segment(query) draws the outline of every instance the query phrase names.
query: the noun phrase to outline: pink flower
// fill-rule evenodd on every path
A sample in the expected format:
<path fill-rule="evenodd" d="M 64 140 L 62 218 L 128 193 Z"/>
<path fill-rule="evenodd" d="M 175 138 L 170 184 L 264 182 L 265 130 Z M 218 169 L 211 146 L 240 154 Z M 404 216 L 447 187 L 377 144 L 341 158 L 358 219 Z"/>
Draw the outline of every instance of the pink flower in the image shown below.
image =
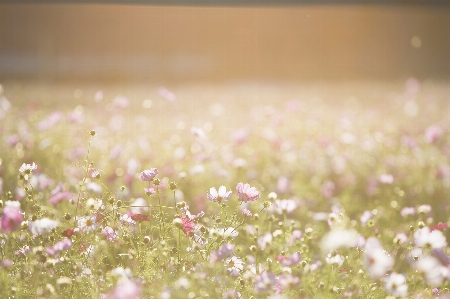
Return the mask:
<path fill-rule="evenodd" d="M 154 188 L 150 187 L 148 188 L 144 188 L 144 192 L 145 190 L 146 195 L 152 195 L 156 193 L 156 190 Z"/>
<path fill-rule="evenodd" d="M 335 184 L 331 181 L 327 181 L 322 185 L 321 189 L 322 195 L 327 198 L 329 198 L 333 196 L 335 189 Z"/>
<path fill-rule="evenodd" d="M 250 217 L 252 217 L 252 215 L 251 211 L 250 211 L 247 209 L 243 209 L 242 212 L 245 216 Z"/>
<path fill-rule="evenodd" d="M 227 257 L 231 255 L 236 245 L 227 243 L 227 244 L 221 246 L 218 250 L 212 251 L 210 255 L 209 260 L 211 263 L 215 263 L 216 261 L 220 261 Z"/>
<path fill-rule="evenodd" d="M 114 242 L 116 235 L 114 231 L 111 227 L 107 226 L 102 230 L 102 234 L 105 235 L 106 239 L 111 242 Z"/>
<path fill-rule="evenodd" d="M 53 195 L 49 198 L 48 202 L 54 205 L 55 205 L 60 202 L 64 200 L 67 200 L 73 197 L 74 195 L 72 192 L 68 191 L 63 191 L 65 192 L 60 192 Z"/>
<path fill-rule="evenodd" d="M 17 230 L 20 226 L 20 225 L 23 220 L 23 216 L 19 208 L 10 206 L 5 206 L 3 210 L 2 216 L 1 219 L 1 229 L 5 232 L 11 232 Z"/>
<path fill-rule="evenodd" d="M 145 170 L 141 173 L 140 178 L 143 181 L 151 181 L 155 178 L 158 173 L 158 170 L 156 168 L 152 168 L 148 170 Z"/>
<path fill-rule="evenodd" d="M 69 249 L 72 245 L 72 241 L 69 239 L 68 238 L 64 238 L 63 240 L 58 242 L 52 247 L 50 246 L 46 248 L 46 251 L 48 254 L 53 256 L 64 250 L 65 250 Z"/>
<path fill-rule="evenodd" d="M 285 176 L 280 176 L 277 182 L 277 191 L 281 193 L 290 193 L 291 189 L 290 182 L 289 178 L 288 178 Z"/>
<path fill-rule="evenodd" d="M 195 224 L 193 220 L 186 216 L 185 216 L 181 218 L 182 222 L 182 228 L 185 233 L 185 236 L 188 237 L 190 232 L 193 232 Z"/>
<path fill-rule="evenodd" d="M 425 141 L 428 143 L 433 143 L 437 141 L 443 134 L 444 133 L 441 127 L 439 126 L 433 125 L 429 127 L 428 127 L 425 132 Z"/>
<path fill-rule="evenodd" d="M 141 290 L 140 286 L 136 283 L 130 280 L 125 280 L 117 285 L 115 289 L 111 292 L 107 298 L 110 299 L 138 299 L 140 298 Z"/>
<path fill-rule="evenodd" d="M 258 191 L 257 191 L 255 187 L 250 187 L 250 185 L 248 184 L 243 184 L 241 181 L 237 186 L 236 188 L 239 198 L 245 202 L 251 201 L 255 201 L 260 198 L 258 197 L 260 196 Z"/>
<path fill-rule="evenodd" d="M 277 260 L 280 261 L 283 266 L 287 267 L 294 266 L 300 262 L 301 258 L 301 256 L 299 252 L 295 252 L 295 253 L 285 256 L 281 255 L 277 256 Z"/>

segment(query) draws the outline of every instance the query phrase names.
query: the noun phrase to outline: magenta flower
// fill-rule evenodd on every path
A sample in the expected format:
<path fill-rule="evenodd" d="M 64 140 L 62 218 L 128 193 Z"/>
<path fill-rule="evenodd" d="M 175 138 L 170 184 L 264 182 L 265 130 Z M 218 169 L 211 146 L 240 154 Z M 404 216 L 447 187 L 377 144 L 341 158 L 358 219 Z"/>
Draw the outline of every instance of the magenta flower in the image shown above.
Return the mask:
<path fill-rule="evenodd" d="M 20 226 L 20 225 L 23 220 L 23 216 L 19 208 L 10 206 L 5 206 L 3 210 L 2 216 L 1 219 L 1 228 L 3 231 L 8 233 L 17 230 Z"/>
<path fill-rule="evenodd" d="M 255 187 L 250 187 L 250 185 L 248 184 L 243 184 L 241 181 L 237 186 L 236 188 L 239 198 L 245 202 L 251 201 L 255 201 L 260 198 L 258 197 L 260 196 L 258 191 L 257 191 Z"/>
<path fill-rule="evenodd" d="M 156 168 L 152 168 L 148 170 L 145 170 L 141 173 L 140 178 L 143 181 L 151 181 L 155 178 L 158 173 L 158 170 Z"/>

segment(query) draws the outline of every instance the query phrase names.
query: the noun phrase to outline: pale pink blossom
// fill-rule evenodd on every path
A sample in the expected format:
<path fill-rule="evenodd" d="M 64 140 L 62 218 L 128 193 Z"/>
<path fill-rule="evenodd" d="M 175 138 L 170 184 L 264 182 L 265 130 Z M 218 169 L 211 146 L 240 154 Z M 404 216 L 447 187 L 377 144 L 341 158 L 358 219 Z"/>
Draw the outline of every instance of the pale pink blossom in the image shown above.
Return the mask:
<path fill-rule="evenodd" d="M 386 280 L 385 285 L 386 291 L 396 297 L 406 297 L 408 293 L 408 286 L 406 282 L 406 278 L 403 274 L 399 274 L 395 272 L 394 272 L 390 274 Z"/>
<path fill-rule="evenodd" d="M 158 170 L 155 168 L 150 168 L 152 169 L 145 170 L 141 173 L 140 178 L 143 181 L 151 181 L 155 178 L 158 173 Z"/>
<path fill-rule="evenodd" d="M 255 187 L 251 187 L 248 183 L 244 184 L 240 182 L 237 186 L 236 188 L 239 198 L 245 202 L 254 201 L 255 201 L 260 198 L 258 197 L 260 196 L 258 191 L 257 191 Z"/>
<path fill-rule="evenodd" d="M 141 288 L 138 284 L 131 280 L 126 279 L 126 280 L 121 281 L 115 288 L 108 296 L 107 299 L 137 299 L 141 298 Z"/>
<path fill-rule="evenodd" d="M 102 229 L 102 234 L 105 235 L 106 239 L 111 242 L 114 242 L 116 235 L 115 231 L 111 227 L 107 226 Z"/>
<path fill-rule="evenodd" d="M 23 220 L 23 216 L 21 212 L 20 208 L 15 207 L 11 206 L 5 206 L 3 209 L 2 213 L 1 222 L 1 230 L 8 233 L 16 230 L 21 227 L 20 226 L 20 225 Z"/>

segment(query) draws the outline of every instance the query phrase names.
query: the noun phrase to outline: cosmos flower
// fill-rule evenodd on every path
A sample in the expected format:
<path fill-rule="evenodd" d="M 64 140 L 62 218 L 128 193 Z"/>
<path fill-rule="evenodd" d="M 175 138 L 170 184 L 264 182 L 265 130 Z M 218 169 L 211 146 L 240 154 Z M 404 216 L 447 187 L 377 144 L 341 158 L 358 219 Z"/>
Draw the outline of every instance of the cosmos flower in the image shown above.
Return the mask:
<path fill-rule="evenodd" d="M 434 249 L 438 249 L 447 246 L 447 242 L 445 237 L 440 230 L 435 230 L 431 231 L 429 227 L 424 227 L 421 229 L 419 229 L 415 231 L 414 235 L 414 239 L 417 246 L 422 247 L 429 247 Z"/>
<path fill-rule="evenodd" d="M 267 271 L 264 271 L 264 272 L 257 276 L 254 283 L 254 289 L 256 294 L 272 289 L 276 282 L 276 278 L 275 274 L 272 273 Z"/>
<path fill-rule="evenodd" d="M 379 278 L 386 274 L 393 267 L 394 261 L 390 255 L 384 250 L 378 240 L 378 239 L 371 237 L 367 239 L 364 249 L 364 261 L 366 268 L 371 276 L 374 278 Z"/>
<path fill-rule="evenodd" d="M 244 184 L 241 182 L 236 186 L 237 193 L 240 199 L 244 201 L 244 202 L 255 201 L 258 199 L 259 199 L 259 193 L 256 189 L 255 187 L 250 187 L 250 185 L 248 184 Z"/>
<path fill-rule="evenodd" d="M 295 253 L 284 256 L 282 255 L 277 256 L 277 260 L 280 261 L 283 266 L 288 267 L 294 266 L 300 262 L 301 260 L 301 256 L 299 252 L 295 252 Z"/>
<path fill-rule="evenodd" d="M 55 220 L 52 220 L 48 218 L 42 218 L 30 223 L 28 228 L 33 235 L 40 235 L 48 232 L 56 228 L 59 224 L 59 222 Z"/>
<path fill-rule="evenodd" d="M 336 265 L 340 266 L 344 263 L 345 259 L 345 258 L 338 254 L 332 256 L 331 254 L 328 254 L 325 260 L 326 260 L 327 264 L 338 264 Z"/>
<path fill-rule="evenodd" d="M 208 192 L 207 194 L 208 199 L 213 202 L 218 202 L 227 201 L 231 195 L 232 193 L 232 191 L 230 189 L 227 193 L 226 188 L 224 185 L 220 186 L 218 192 L 215 187 L 210 188 L 209 194 Z"/>
<path fill-rule="evenodd" d="M 216 261 L 220 261 L 232 254 L 233 251 L 236 245 L 228 243 L 219 247 L 219 249 L 211 252 L 209 259 L 209 260 L 211 263 L 215 263 Z"/>
<path fill-rule="evenodd" d="M 244 262 L 239 258 L 235 256 L 228 258 L 225 261 L 225 265 L 231 276 L 235 277 L 239 276 L 240 272 L 243 270 L 244 266 Z"/>
<path fill-rule="evenodd" d="M 32 164 L 28 164 L 24 163 L 22 165 L 19 169 L 20 172 L 24 173 L 33 171 L 37 169 L 37 165 L 33 162 Z"/>
<path fill-rule="evenodd" d="M 144 170 L 140 175 L 140 179 L 143 181 L 151 181 L 155 178 L 158 173 L 158 170 L 155 168 L 150 168 L 152 169 Z"/>
<path fill-rule="evenodd" d="M 386 291 L 396 297 L 406 297 L 408 292 L 408 286 L 406 282 L 406 278 L 404 275 L 393 272 L 387 278 L 385 284 Z"/>
<path fill-rule="evenodd" d="M 288 214 L 292 212 L 298 207 L 296 201 L 292 199 L 288 199 L 278 200 L 279 199 L 275 200 L 275 204 L 271 206 L 271 209 L 275 211 L 276 213 L 281 215 L 285 213 Z"/>
<path fill-rule="evenodd" d="M 96 217 L 95 215 L 90 215 L 92 216 L 77 216 L 78 227 L 80 231 L 87 232 L 92 232 L 97 228 Z"/>
<path fill-rule="evenodd" d="M 20 225 L 23 220 L 23 216 L 21 212 L 20 208 L 8 205 L 6 205 L 3 209 L 1 220 L 1 230 L 8 233 L 17 230 L 20 226 Z"/>
<path fill-rule="evenodd" d="M 431 287 L 437 287 L 441 286 L 445 279 L 449 274 L 449 269 L 441 264 L 437 258 L 430 256 L 422 256 L 418 261 L 414 263 L 414 267 L 418 272 L 422 273 L 424 277 L 427 284 Z"/>
<path fill-rule="evenodd" d="M 114 230 L 111 227 L 107 226 L 102 229 L 102 234 L 105 235 L 106 239 L 111 242 L 115 242 L 114 241 L 116 237 L 116 234 Z"/>
<path fill-rule="evenodd" d="M 139 299 L 141 294 L 141 288 L 138 284 L 131 280 L 127 279 L 126 279 L 117 284 L 117 285 L 113 291 L 108 295 L 107 299 Z"/>
<path fill-rule="evenodd" d="M 242 214 L 248 217 L 252 217 L 252 215 L 251 211 L 247 209 L 243 209 L 242 212 Z"/>

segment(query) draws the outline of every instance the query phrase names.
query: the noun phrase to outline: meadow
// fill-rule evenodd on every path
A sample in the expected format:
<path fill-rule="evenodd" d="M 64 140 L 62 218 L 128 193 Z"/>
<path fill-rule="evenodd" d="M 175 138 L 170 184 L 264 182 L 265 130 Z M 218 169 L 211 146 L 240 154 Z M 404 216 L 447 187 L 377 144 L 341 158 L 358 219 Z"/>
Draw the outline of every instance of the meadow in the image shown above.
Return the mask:
<path fill-rule="evenodd" d="M 104 299 L 161 298 L 287 298 L 450 298 L 450 230 L 450 91 L 449 82 L 411 79 L 395 82 L 302 83 L 245 82 L 164 86 L 154 84 L 118 85 L 28 83 L 6 82 L 0 89 L 0 298 L 100 298 Z"/>

